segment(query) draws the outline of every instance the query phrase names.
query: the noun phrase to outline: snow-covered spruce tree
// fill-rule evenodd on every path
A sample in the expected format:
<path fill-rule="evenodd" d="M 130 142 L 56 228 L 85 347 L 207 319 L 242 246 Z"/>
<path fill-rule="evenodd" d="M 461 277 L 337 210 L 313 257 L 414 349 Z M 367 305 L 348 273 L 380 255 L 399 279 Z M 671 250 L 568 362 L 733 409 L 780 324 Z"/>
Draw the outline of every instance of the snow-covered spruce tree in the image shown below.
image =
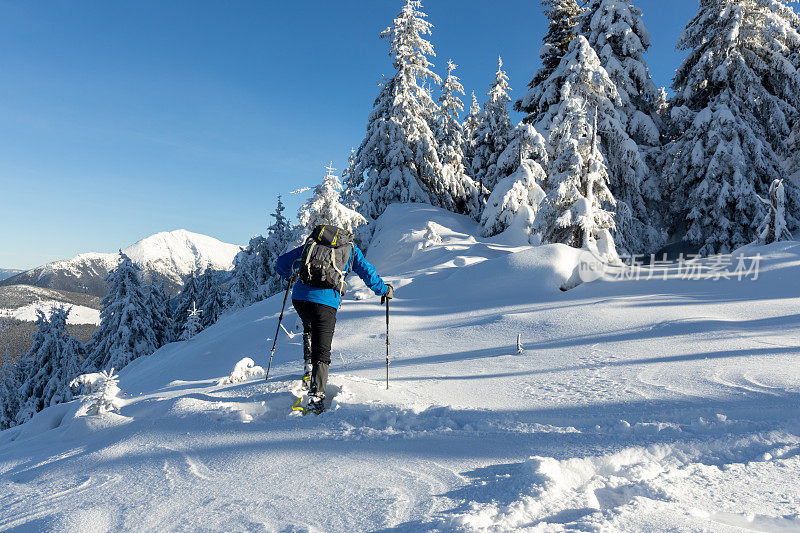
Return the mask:
<path fill-rule="evenodd" d="M 767 196 L 772 180 L 786 177 L 779 157 L 790 150 L 786 145 L 792 119 L 800 106 L 800 75 L 789 58 L 800 46 L 796 16 L 790 7 L 777 0 L 702 0 L 697 14 L 687 25 L 678 44 L 678 48 L 690 52 L 677 72 L 673 82 L 675 93 L 671 115 L 677 138 L 666 148 L 663 161 L 666 177 L 672 189 L 673 233 L 700 247 L 700 254 L 725 253 L 758 239 L 758 226 L 766 211 L 756 195 Z M 787 202 L 787 226 L 796 229 L 800 195 L 795 184 L 785 179 Z"/>
<path fill-rule="evenodd" d="M 198 279 L 198 295 L 199 299 L 197 303 L 198 307 L 201 311 L 201 327 L 204 329 L 215 323 L 221 315 L 223 310 L 223 291 L 219 281 L 221 273 L 211 269 L 207 269 Z"/>
<path fill-rule="evenodd" d="M 661 173 L 651 170 L 658 167 L 657 158 L 660 154 L 663 121 L 660 115 L 666 102 L 665 95 L 653 83 L 644 54 L 650 46 L 650 38 L 642 17 L 642 11 L 627 0 L 589 0 L 579 30 L 587 39 L 598 55 L 602 65 L 615 85 L 622 104 L 618 110 L 627 135 L 638 145 L 641 158 L 647 168 L 647 173 L 641 177 L 641 193 L 643 202 L 627 198 L 625 191 L 617 190 L 616 175 L 620 166 L 609 156 L 608 162 L 612 178 L 612 193 L 624 204 L 618 207 L 621 214 L 626 207 L 632 208 L 634 218 L 646 223 L 652 221 L 651 226 L 661 227 L 667 223 L 663 216 L 662 192 L 665 187 Z M 659 240 L 650 247 L 642 246 L 638 247 L 628 246 L 634 252 L 641 252 L 658 246 Z M 620 232 L 625 234 L 624 220 L 619 220 Z M 648 240 L 657 236 L 652 233 L 643 237 Z M 624 245 L 624 238 L 619 241 Z"/>
<path fill-rule="evenodd" d="M 548 194 L 543 202 L 534 222 L 534 230 L 540 234 L 544 243 L 561 243 L 587 250 L 608 262 L 619 262 L 611 233 L 614 228 L 614 215 L 604 207 L 616 203 L 608 187 L 608 176 L 603 156 L 599 149 L 597 109 L 590 125 L 583 102 L 578 99 L 572 99 L 565 102 L 560 113 L 554 119 L 550 133 L 550 141 L 555 158 L 551 171 L 547 178 Z"/>
<path fill-rule="evenodd" d="M 200 273 L 197 271 L 191 273 L 186 279 L 180 292 L 175 298 L 175 302 L 173 317 L 173 338 L 176 339 L 180 338 L 186 326 L 187 317 L 192 309 L 196 302 L 200 301 L 200 283 L 199 279 Z"/>
<path fill-rule="evenodd" d="M 490 194 L 498 180 L 497 167 L 497 160 L 509 142 L 509 134 L 513 127 L 509 117 L 508 104 L 510 103 L 508 77 L 502 69 L 502 59 L 498 57 L 498 69 L 495 74 L 495 78 L 487 93 L 489 97 L 479 115 L 477 127 L 474 134 L 474 152 L 472 162 L 473 177 L 477 183 L 483 199 Z"/>
<path fill-rule="evenodd" d="M 792 236 L 787 227 L 785 216 L 785 192 L 782 180 L 774 180 L 770 187 L 768 199 L 759 198 L 765 206 L 767 213 L 761 225 L 758 229 L 758 238 L 757 242 L 760 244 L 770 244 L 774 242 L 785 240 L 792 240 Z"/>
<path fill-rule="evenodd" d="M 589 0 L 578 31 L 587 38 L 590 45 L 596 52 L 602 65 L 615 85 L 621 101 L 620 116 L 628 134 L 638 145 L 657 146 L 660 142 L 660 118 L 657 112 L 661 94 L 651 78 L 644 54 L 650 46 L 650 37 L 642 18 L 642 11 L 627 0 Z"/>
<path fill-rule="evenodd" d="M 190 339 L 193 337 L 203 329 L 202 320 L 202 311 L 196 307 L 196 302 L 192 302 L 192 307 L 187 312 L 187 316 L 184 325 L 184 329 L 180 336 L 180 339 L 185 341 Z"/>
<path fill-rule="evenodd" d="M 351 148 L 351 151 L 348 157 L 348 162 L 346 167 L 342 174 L 343 191 L 342 192 L 342 204 L 351 209 L 357 210 L 359 205 L 358 200 L 359 189 L 363 181 L 363 176 L 356 175 L 356 165 L 357 165 L 355 148 Z"/>
<path fill-rule="evenodd" d="M 442 168 L 438 157 L 434 135 L 431 129 L 432 113 L 436 106 L 425 86 L 426 80 L 431 79 L 438 83 L 442 80 L 431 70 L 432 65 L 427 56 L 434 56 L 434 47 L 423 37 L 430 34 L 432 25 L 426 21 L 419 0 L 405 0 L 403 8 L 394 20 L 392 25 L 381 33 L 381 37 L 388 40 L 396 74 L 384 80 L 369 117 L 366 134 L 356 153 L 355 183 L 364 180 L 360 185 L 359 207 L 361 214 L 368 218 L 376 218 L 393 202 L 422 202 L 453 209 L 458 204 L 441 185 Z"/>
<path fill-rule="evenodd" d="M 20 388 L 23 382 L 25 376 L 25 372 L 30 361 L 24 358 L 16 361 L 5 358 L 0 366 L 0 430 L 6 429 L 12 426 L 16 425 L 16 416 L 19 411 L 20 403 Z"/>
<path fill-rule="evenodd" d="M 66 326 L 69 308 L 54 308 L 48 318 L 41 310 L 37 310 L 37 330 L 33 337 L 33 345 L 25 357 L 29 362 L 26 369 L 27 374 L 19 389 L 19 409 L 16 415 L 16 423 L 21 424 L 32 418 L 34 414 L 49 406 L 72 400 L 72 393 L 69 386 L 70 381 L 78 375 L 84 351 L 82 344 L 69 336 Z"/>
<path fill-rule="evenodd" d="M 275 213 L 270 214 L 275 220 L 268 228 L 267 237 L 257 236 L 251 239 L 248 247 L 236 255 L 232 280 L 229 285 L 229 293 L 228 306 L 235 308 L 244 307 L 269 297 L 281 291 L 284 287 L 283 282 L 275 271 L 275 264 L 278 257 L 289 249 L 295 241 L 297 231 L 283 214 L 285 207 L 279 194 Z"/>
<path fill-rule="evenodd" d="M 524 121 L 531 124 L 537 124 L 540 120 L 540 114 L 544 112 L 540 104 L 544 92 L 558 89 L 545 82 L 557 68 L 568 49 L 570 44 L 577 34 L 577 27 L 580 22 L 582 11 L 576 0 L 541 0 L 545 8 L 545 14 L 550 21 L 539 55 L 542 61 L 542 66 L 535 74 L 528 86 L 528 90 L 514 105 L 514 109 L 526 114 Z"/>
<path fill-rule="evenodd" d="M 341 183 L 338 176 L 334 174 L 335 169 L 330 165 L 326 168 L 326 172 L 321 183 L 315 187 L 313 196 L 298 210 L 298 217 L 299 223 L 297 231 L 298 239 L 303 242 L 314 227 L 320 224 L 327 224 L 343 228 L 353 233 L 358 226 L 366 223 L 366 219 L 357 212 L 344 206 L 340 201 Z"/>
<path fill-rule="evenodd" d="M 558 67 L 545 82 L 550 88 L 543 93 L 539 105 L 541 112 L 537 130 L 547 132 L 563 119 L 562 115 L 566 104 L 575 101 L 589 109 L 596 109 L 598 113 L 600 148 L 607 166 L 611 181 L 609 186 L 616 203 L 615 225 L 616 229 L 615 240 L 619 249 L 631 254 L 640 254 L 659 247 L 661 243 L 661 235 L 650 222 L 649 215 L 642 193 L 642 184 L 650 172 L 635 142 L 628 136 L 618 110 L 622 106 L 616 87 L 601 64 L 597 55 L 583 35 L 579 35 L 572 42 L 567 53 Z"/>
<path fill-rule="evenodd" d="M 472 159 L 474 154 L 475 142 L 475 132 L 479 122 L 480 106 L 473 90 L 471 96 L 471 105 L 469 110 L 463 121 L 462 126 L 464 144 L 462 150 L 464 157 L 464 165 L 469 176 L 474 176 L 472 169 Z"/>
<path fill-rule="evenodd" d="M 459 114 L 463 109 L 463 104 L 458 95 L 464 95 L 463 86 L 453 72 L 457 66 L 452 61 L 448 61 L 447 68 L 448 74 L 443 83 L 435 117 L 435 136 L 438 147 L 439 159 L 442 165 L 442 179 L 443 185 L 451 194 L 457 212 L 469 214 L 475 216 L 479 215 L 479 204 L 477 187 L 468 175 L 464 163 L 464 155 L 463 151 L 465 142 L 462 128 L 459 118 Z"/>
<path fill-rule="evenodd" d="M 110 290 L 101 302 L 100 325 L 87 345 L 87 357 L 83 365 L 84 371 L 91 372 L 112 367 L 120 369 L 134 359 L 151 354 L 157 349 L 158 341 L 154 330 L 151 311 L 148 306 L 148 299 L 143 289 L 139 275 L 139 267 L 133 263 L 128 256 L 121 252 L 119 263 L 109 274 L 105 280 Z"/>
<path fill-rule="evenodd" d="M 509 135 L 510 142 L 497 161 L 498 173 L 503 176 L 494 188 L 487 201 L 481 217 L 482 235 L 489 236 L 498 234 L 509 228 L 518 216 L 525 216 L 524 224 L 529 230 L 545 194 L 541 186 L 546 178 L 545 170 L 548 166 L 548 151 L 545 139 L 529 124 L 519 123 Z"/>
<path fill-rule="evenodd" d="M 147 289 L 147 306 L 151 312 L 153 329 L 156 339 L 156 346 L 159 347 L 173 341 L 173 333 L 172 314 L 170 304 L 170 300 L 164 288 L 163 282 L 159 283 L 149 285 Z"/>

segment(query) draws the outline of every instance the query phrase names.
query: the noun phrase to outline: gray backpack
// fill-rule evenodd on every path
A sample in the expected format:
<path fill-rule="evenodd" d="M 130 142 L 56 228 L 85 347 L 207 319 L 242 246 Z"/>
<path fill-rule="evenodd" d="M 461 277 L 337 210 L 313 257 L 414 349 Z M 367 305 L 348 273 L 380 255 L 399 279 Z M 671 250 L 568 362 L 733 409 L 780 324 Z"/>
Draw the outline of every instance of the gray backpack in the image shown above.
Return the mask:
<path fill-rule="evenodd" d="M 344 229 L 329 225 L 318 225 L 312 232 L 306 240 L 300 260 L 299 277 L 302 282 L 311 287 L 337 290 L 341 295 L 345 294 L 347 287 L 345 280 L 347 273 L 345 271 L 353 250 L 353 235 Z"/>

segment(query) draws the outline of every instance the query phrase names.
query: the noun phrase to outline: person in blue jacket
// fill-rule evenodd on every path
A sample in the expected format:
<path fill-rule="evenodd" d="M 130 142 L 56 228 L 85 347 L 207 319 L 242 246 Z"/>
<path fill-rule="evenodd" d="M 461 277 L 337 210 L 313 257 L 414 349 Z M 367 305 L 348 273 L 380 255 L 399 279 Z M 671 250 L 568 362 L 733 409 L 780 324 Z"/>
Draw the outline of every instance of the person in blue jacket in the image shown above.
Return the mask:
<path fill-rule="evenodd" d="M 337 311 L 341 304 L 341 294 L 337 290 L 312 287 L 298 280 L 295 284 L 292 293 L 292 303 L 303 324 L 303 340 L 305 367 L 304 384 L 308 383 L 309 387 L 308 409 L 317 412 L 324 411 L 324 401 L 331 355 L 331 348 L 335 327 Z M 349 258 L 343 271 L 345 276 L 354 271 L 376 295 L 382 296 L 381 303 L 393 297 L 393 286 L 385 283 L 357 246 L 353 244 Z M 293 276 L 295 263 L 301 258 L 305 246 L 300 246 L 277 258 L 276 272 L 287 281 Z"/>

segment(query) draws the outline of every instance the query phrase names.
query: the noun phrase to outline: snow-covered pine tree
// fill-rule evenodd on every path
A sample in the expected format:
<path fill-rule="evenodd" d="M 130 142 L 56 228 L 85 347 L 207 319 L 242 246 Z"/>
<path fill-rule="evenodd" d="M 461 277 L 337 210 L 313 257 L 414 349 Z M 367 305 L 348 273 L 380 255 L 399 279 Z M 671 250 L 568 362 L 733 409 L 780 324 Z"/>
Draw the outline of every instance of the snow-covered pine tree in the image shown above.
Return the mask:
<path fill-rule="evenodd" d="M 641 159 L 646 167 L 646 174 L 636 178 L 642 182 L 638 192 L 627 185 L 625 180 L 617 180 L 616 176 L 625 161 L 614 161 L 612 154 L 607 154 L 610 172 L 612 176 L 611 191 L 621 203 L 617 210 L 622 214 L 629 206 L 635 219 L 644 223 L 649 233 L 630 237 L 649 240 L 658 237 L 651 227 L 665 225 L 663 214 L 662 195 L 664 185 L 662 175 L 651 170 L 657 167 L 657 158 L 660 154 L 663 121 L 660 115 L 663 110 L 665 95 L 653 83 L 644 55 L 650 46 L 650 38 L 642 17 L 642 11 L 627 0 L 589 0 L 579 30 L 587 39 L 598 55 L 602 65 L 615 85 L 622 104 L 618 109 L 622 123 L 628 136 L 638 145 Z M 625 221 L 619 220 L 619 228 L 622 238 L 619 243 L 636 253 L 659 246 L 660 238 L 649 246 L 636 246 L 626 243 Z M 628 194 L 642 195 L 642 202 L 637 198 L 629 199 Z M 644 169 L 637 161 L 634 166 L 644 173 Z M 618 185 L 623 185 L 625 190 L 619 190 Z"/>
<path fill-rule="evenodd" d="M 508 105 L 511 101 L 508 93 L 511 89 L 508 83 L 508 78 L 502 67 L 502 59 L 498 57 L 498 68 L 495 74 L 495 78 L 487 93 L 489 97 L 483 108 L 479 113 L 478 124 L 474 134 L 474 152 L 472 162 L 473 179 L 477 182 L 483 199 L 491 193 L 499 177 L 496 166 L 498 158 L 505 149 L 509 141 L 508 137 L 513 127 L 509 117 Z"/>
<path fill-rule="evenodd" d="M 172 316 L 170 304 L 170 300 L 164 288 L 163 282 L 149 285 L 147 289 L 147 306 L 151 312 L 152 318 L 153 329 L 156 339 L 156 346 L 159 347 L 173 341 L 173 331 Z"/>
<path fill-rule="evenodd" d="M 545 170 L 548 166 L 548 153 L 546 141 L 531 124 L 519 123 L 509 135 L 510 142 L 498 159 L 497 166 L 499 175 L 503 176 L 494 188 L 487 201 L 481 217 L 482 235 L 489 236 L 498 234 L 509 228 L 518 216 L 525 216 L 524 226 L 529 230 L 545 194 L 541 186 L 546 178 Z"/>
<path fill-rule="evenodd" d="M 240 250 L 235 257 L 233 263 L 234 267 L 231 280 L 228 286 L 227 306 L 231 308 L 239 308 L 244 307 L 253 302 L 259 289 L 255 277 L 254 263 L 257 258 L 257 250 L 259 242 L 264 238 L 260 236 L 256 236 L 251 239 L 247 247 Z"/>
<path fill-rule="evenodd" d="M 202 311 L 196 307 L 196 302 L 192 302 L 192 307 L 187 312 L 187 316 L 185 322 L 184 329 L 180 336 L 180 339 L 185 341 L 190 339 L 193 337 L 203 329 L 202 320 Z"/>
<path fill-rule="evenodd" d="M 204 329 L 215 323 L 221 315 L 223 310 L 223 292 L 219 282 L 221 273 L 211 269 L 207 269 L 198 279 L 198 304 L 201 311 L 201 327 Z"/>
<path fill-rule="evenodd" d="M 152 313 L 148 306 L 148 299 L 143 290 L 139 274 L 139 267 L 133 263 L 128 256 L 121 252 L 119 263 L 107 276 L 106 281 L 109 291 L 101 302 L 100 325 L 87 345 L 87 357 L 83 364 L 84 371 L 91 372 L 112 367 L 120 369 L 134 359 L 151 354 L 157 349 L 157 340 L 152 321 Z"/>
<path fill-rule="evenodd" d="M 325 167 L 326 172 L 321 183 L 315 187 L 313 196 L 298 210 L 299 225 L 297 231 L 299 242 L 304 242 L 315 226 L 322 224 L 337 226 L 353 233 L 358 226 L 366 223 L 366 219 L 357 212 L 344 206 L 340 201 L 341 183 L 338 176 L 334 175 L 334 169 L 331 164 Z"/>
<path fill-rule="evenodd" d="M 800 107 L 800 75 L 790 59 L 800 45 L 796 16 L 791 7 L 778 0 L 703 0 L 696 15 L 687 25 L 678 44 L 679 49 L 690 51 L 672 81 L 675 94 L 671 116 L 678 137 L 666 148 L 663 163 L 667 179 L 672 188 L 673 233 L 700 247 L 700 254 L 727 253 L 758 238 L 758 227 L 766 212 L 757 195 L 767 196 L 772 180 L 786 177 L 779 158 L 790 151 L 785 141 L 789 136 L 791 122 Z M 787 223 L 790 229 L 796 228 L 800 197 L 797 185 L 784 179 L 787 199 Z"/>
<path fill-rule="evenodd" d="M 6 429 L 12 426 L 16 425 L 16 416 L 19 411 L 20 403 L 20 388 L 24 379 L 26 368 L 30 361 L 26 359 L 12 360 L 9 358 L 4 358 L 0 370 L 0 430 Z"/>
<path fill-rule="evenodd" d="M 474 176 L 472 169 L 472 159 L 474 154 L 475 142 L 475 134 L 479 121 L 479 115 L 481 109 L 474 91 L 472 91 L 471 98 L 471 105 L 469 110 L 463 121 L 462 126 L 464 144 L 462 151 L 464 158 L 464 165 L 469 176 Z"/>
<path fill-rule="evenodd" d="M 71 400 L 73 396 L 68 383 L 79 374 L 81 360 L 84 354 L 83 345 L 69 336 L 66 326 L 70 308 L 57 307 L 52 309 L 49 318 L 41 310 L 37 310 L 37 330 L 33 337 L 33 345 L 25 357 L 29 362 L 26 369 L 27 374 L 19 389 L 19 409 L 16 415 L 16 423 L 21 424 L 32 418 L 34 414 L 49 406 Z"/>
<path fill-rule="evenodd" d="M 578 30 L 588 41 L 597 54 L 602 65 L 615 85 L 621 101 L 620 116 L 628 134 L 638 145 L 657 146 L 660 142 L 660 118 L 657 112 L 661 94 L 651 78 L 644 54 L 650 46 L 650 38 L 642 17 L 642 11 L 628 0 L 589 0 Z"/>
<path fill-rule="evenodd" d="M 563 117 L 559 118 L 569 101 L 576 100 L 591 109 L 597 109 L 598 116 L 600 147 L 611 178 L 609 187 L 616 202 L 615 227 L 615 240 L 619 249 L 631 254 L 640 254 L 661 246 L 661 236 L 648 219 L 649 215 L 642 193 L 642 183 L 650 173 L 635 142 L 628 136 L 618 110 L 622 104 L 615 86 L 602 66 L 598 57 L 583 35 L 579 35 L 573 41 L 558 67 L 545 83 L 553 89 L 544 92 L 540 101 L 540 121 L 536 126 L 538 131 L 549 132 Z"/>
<path fill-rule="evenodd" d="M 579 99 L 570 99 L 563 104 L 562 111 L 554 119 L 550 135 L 550 141 L 555 158 L 548 180 L 548 193 L 534 221 L 534 230 L 541 235 L 543 242 L 566 244 L 573 247 L 586 249 L 607 262 L 619 262 L 611 233 L 614 228 L 614 215 L 604 207 L 616 203 L 608 187 L 608 176 L 603 156 L 599 149 L 598 119 L 595 107 L 593 124 L 589 122 L 584 103 Z"/>
<path fill-rule="evenodd" d="M 768 199 L 759 198 L 766 207 L 766 215 L 761 225 L 758 230 L 758 238 L 757 242 L 760 244 L 770 244 L 774 242 L 785 240 L 792 240 L 792 236 L 787 227 L 785 212 L 785 192 L 782 180 L 774 180 L 770 187 Z"/>
<path fill-rule="evenodd" d="M 275 213 L 270 214 L 275 220 L 268 228 L 267 237 L 257 236 L 252 238 L 247 248 L 238 253 L 234 261 L 234 269 L 232 279 L 229 285 L 228 306 L 233 308 L 244 307 L 269 297 L 281 291 L 284 287 L 283 282 L 275 271 L 275 265 L 278 257 L 287 251 L 294 242 L 296 238 L 297 231 L 283 214 L 285 207 L 279 194 Z M 191 306 L 187 304 L 186 310 Z"/>
<path fill-rule="evenodd" d="M 342 192 L 342 204 L 351 209 L 358 210 L 359 203 L 358 202 L 359 189 L 363 181 L 363 176 L 356 175 L 356 168 L 357 162 L 355 149 L 351 148 L 346 167 L 342 174 L 343 191 Z"/>
<path fill-rule="evenodd" d="M 443 82 L 436 115 L 435 136 L 438 147 L 439 159 L 442 165 L 442 185 L 449 193 L 454 202 L 455 211 L 475 216 L 479 215 L 479 207 L 478 190 L 471 178 L 467 174 L 464 162 L 464 155 L 463 151 L 465 142 L 462 128 L 459 118 L 459 114 L 463 109 L 463 104 L 458 95 L 464 95 L 464 91 L 459 79 L 453 72 L 457 66 L 449 60 L 447 66 L 447 76 Z"/>
<path fill-rule="evenodd" d="M 421 3 L 416 0 L 404 0 L 404 6 L 391 25 L 381 33 L 381 37 L 388 40 L 396 74 L 383 82 L 369 117 L 366 134 L 356 153 L 355 183 L 364 179 L 360 186 L 359 207 L 361 214 L 368 218 L 377 218 L 389 204 L 396 202 L 416 202 L 429 203 L 452 209 L 455 203 L 440 186 L 442 168 L 438 157 L 434 135 L 430 127 L 432 111 L 436 106 L 425 86 L 426 79 L 431 79 L 438 83 L 442 81 L 431 69 L 432 65 L 427 56 L 434 56 L 434 47 L 423 37 L 430 34 L 432 25 L 424 19 L 428 16 L 421 11 Z"/>
<path fill-rule="evenodd" d="M 566 54 L 570 44 L 577 34 L 577 27 L 580 22 L 582 11 L 576 0 L 541 0 L 545 8 L 545 14 L 550 21 L 539 54 L 543 65 L 535 74 L 528 86 L 528 92 L 514 103 L 514 109 L 526 114 L 524 121 L 534 125 L 540 123 L 540 115 L 547 109 L 542 107 L 541 102 L 544 93 L 548 91 L 556 91 L 560 88 L 546 82 L 559 65 L 562 59 Z"/>
<path fill-rule="evenodd" d="M 186 327 L 187 318 L 195 303 L 200 300 L 200 284 L 199 280 L 200 272 L 196 271 L 190 274 L 185 280 L 182 289 L 175 298 L 175 302 L 173 317 L 173 338 L 176 339 L 180 338 Z M 98 370 L 104 368 L 98 366 Z"/>

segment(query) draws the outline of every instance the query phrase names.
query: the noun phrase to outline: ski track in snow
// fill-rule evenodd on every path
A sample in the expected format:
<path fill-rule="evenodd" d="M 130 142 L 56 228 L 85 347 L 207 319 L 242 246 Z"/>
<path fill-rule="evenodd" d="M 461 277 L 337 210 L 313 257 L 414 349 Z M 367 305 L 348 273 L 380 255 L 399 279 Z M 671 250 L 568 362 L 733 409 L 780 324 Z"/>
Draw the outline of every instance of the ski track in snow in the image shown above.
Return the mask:
<path fill-rule="evenodd" d="M 385 318 L 375 296 L 365 295 L 363 283 L 352 279 L 353 294 L 340 310 L 329 389 L 330 409 L 320 416 L 299 416 L 289 410 L 299 391 L 301 340 L 281 334 L 269 380 L 216 385 L 245 356 L 264 366 L 282 295 L 230 314 L 188 342 L 174 343 L 122 369 L 120 384 L 128 404 L 103 418 L 77 416 L 78 402 L 48 408 L 27 424 L 0 433 L 0 530 L 29 531 L 384 531 L 518 530 L 557 531 L 800 531 L 800 288 L 800 244 L 784 243 L 756 249 L 764 257 L 759 281 L 664 279 L 592 282 L 563 293 L 558 289 L 576 267 L 576 253 L 562 246 L 520 247 L 511 235 L 478 240 L 477 225 L 465 218 L 425 206 L 391 207 L 380 221 L 369 258 L 398 291 L 391 305 L 391 389 L 385 390 Z M 424 240 L 428 222 L 434 220 L 441 243 Z M 516 336 L 521 333 L 524 354 L 516 354 Z M 285 319 L 289 330 L 297 318 L 291 310 Z"/>

